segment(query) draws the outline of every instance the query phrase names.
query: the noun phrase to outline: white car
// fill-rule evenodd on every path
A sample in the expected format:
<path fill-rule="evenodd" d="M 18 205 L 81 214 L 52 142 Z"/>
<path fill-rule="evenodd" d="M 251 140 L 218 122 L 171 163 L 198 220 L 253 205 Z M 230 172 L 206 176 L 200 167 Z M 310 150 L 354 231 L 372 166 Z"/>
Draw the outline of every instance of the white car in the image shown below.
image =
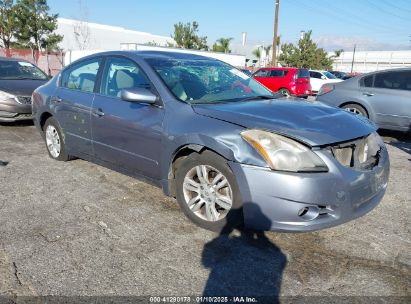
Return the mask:
<path fill-rule="evenodd" d="M 317 94 L 323 84 L 330 83 L 334 83 L 343 81 L 343 80 L 336 78 L 334 75 L 327 71 L 315 70 L 311 70 L 309 71 L 310 75 L 310 81 L 312 89 L 312 94 Z"/>

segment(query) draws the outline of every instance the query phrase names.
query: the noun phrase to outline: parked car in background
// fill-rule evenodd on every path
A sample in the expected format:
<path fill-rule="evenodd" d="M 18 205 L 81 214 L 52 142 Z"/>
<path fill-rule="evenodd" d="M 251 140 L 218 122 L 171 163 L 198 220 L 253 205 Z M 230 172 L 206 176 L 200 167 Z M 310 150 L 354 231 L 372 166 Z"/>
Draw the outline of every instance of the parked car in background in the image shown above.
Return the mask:
<path fill-rule="evenodd" d="M 252 76 L 252 72 L 248 69 L 242 69 L 240 70 L 248 76 Z"/>
<path fill-rule="evenodd" d="M 333 84 L 324 84 L 319 93 L 316 99 L 327 104 L 343 108 L 353 113 L 367 117 L 372 121 L 380 128 L 404 131 L 411 131 L 411 69 L 395 69 L 375 72 L 355 77 L 341 83 Z"/>
<path fill-rule="evenodd" d="M 352 75 L 354 74 L 338 71 L 331 71 L 329 72 L 335 76 L 335 77 L 339 79 L 346 80 L 351 78 L 355 76 L 356 75 Z"/>
<path fill-rule="evenodd" d="M 278 98 L 263 86 L 232 66 L 218 60 L 191 54 L 152 51 L 130 52 L 117 51 L 97 54 L 83 58 L 67 67 L 56 77 L 33 93 L 33 108 L 35 124 L 44 139 L 50 158 L 66 162 L 72 156 L 83 158 L 134 176 L 142 176 L 161 187 L 166 194 L 175 197 L 184 213 L 199 226 L 218 231 L 235 227 L 244 223 L 246 227 L 264 230 L 310 231 L 337 225 L 361 216 L 373 209 L 382 199 L 388 182 L 389 162 L 387 150 L 372 124 L 345 111 L 319 103 L 315 104 L 299 100 L 292 102 L 284 98 Z"/>
<path fill-rule="evenodd" d="M 310 81 L 312 89 L 313 94 L 317 94 L 323 84 L 328 83 L 335 83 L 343 81 L 344 80 L 339 79 L 328 71 L 316 70 L 311 70 L 309 71 L 310 77 Z"/>
<path fill-rule="evenodd" d="M 12 122 L 20 120 L 32 120 L 31 96 L 34 90 L 45 83 L 48 79 L 47 75 L 30 62 L 21 59 L 0 57 L 0 122 Z"/>
<path fill-rule="evenodd" d="M 309 73 L 307 69 L 294 68 L 279 68 L 272 67 L 268 68 L 262 68 L 257 71 L 253 74 L 254 79 L 255 79 L 269 89 L 274 92 L 278 92 L 284 95 L 293 95 L 299 97 L 306 97 L 312 94 Z"/>

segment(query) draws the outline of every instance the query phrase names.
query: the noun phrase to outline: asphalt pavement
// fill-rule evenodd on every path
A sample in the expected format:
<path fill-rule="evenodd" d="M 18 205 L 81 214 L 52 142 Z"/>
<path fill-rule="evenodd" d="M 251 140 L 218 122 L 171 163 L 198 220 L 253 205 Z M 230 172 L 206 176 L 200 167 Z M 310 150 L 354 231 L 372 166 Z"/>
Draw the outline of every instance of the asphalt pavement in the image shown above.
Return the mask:
<path fill-rule="evenodd" d="M 185 218 L 174 199 L 164 196 L 160 189 L 141 181 L 79 159 L 67 162 L 57 162 L 48 157 L 44 143 L 33 125 L 21 124 L 0 124 L 0 296 L 44 295 L 75 296 L 119 295 L 124 296 L 145 295 L 172 296 L 201 295 L 266 295 L 274 297 L 301 296 L 356 296 L 360 299 L 365 296 L 382 297 L 411 296 L 411 186 L 411 138 L 399 133 L 382 132 L 387 143 L 391 162 L 391 174 L 387 192 L 381 204 L 366 216 L 338 227 L 316 232 L 295 234 L 270 232 L 258 233 L 234 231 L 231 235 L 219 235 L 197 227 Z M 408 300 L 400 297 L 399 302 Z"/>

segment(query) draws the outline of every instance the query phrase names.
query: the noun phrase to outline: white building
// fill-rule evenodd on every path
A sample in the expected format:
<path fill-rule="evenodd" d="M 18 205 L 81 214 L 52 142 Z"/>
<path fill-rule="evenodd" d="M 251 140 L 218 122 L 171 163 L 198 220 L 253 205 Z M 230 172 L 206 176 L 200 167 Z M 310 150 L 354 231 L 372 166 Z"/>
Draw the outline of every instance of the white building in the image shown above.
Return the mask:
<path fill-rule="evenodd" d="M 64 61 L 65 65 L 85 56 L 103 51 L 116 50 L 155 50 L 179 52 L 190 53 L 201 55 L 218 59 L 235 66 L 242 67 L 245 65 L 245 56 L 241 55 L 181 49 L 165 48 L 169 45 L 175 45 L 175 41 L 171 37 L 155 35 L 148 33 L 130 30 L 120 27 L 91 23 L 70 19 L 58 18 L 58 25 L 57 34 L 63 35 L 63 39 L 60 45 L 65 52 L 65 57 Z"/>
<path fill-rule="evenodd" d="M 170 37 L 151 34 L 149 33 L 130 30 L 120 27 L 87 22 L 62 18 L 58 18 L 58 28 L 56 33 L 63 36 L 63 40 L 60 44 L 64 51 L 71 50 L 93 50 L 97 49 L 104 50 L 119 50 L 122 43 L 155 44 L 161 46 L 165 46 L 169 43 L 174 44 L 174 40 Z"/>
<path fill-rule="evenodd" d="M 411 67 L 411 50 L 406 51 L 359 51 L 355 53 L 353 59 L 353 52 L 343 52 L 339 57 L 334 60 L 333 69 L 334 70 L 346 72 L 351 72 L 351 67 L 353 62 L 353 72 L 363 73 L 386 69 L 402 67 Z M 329 53 L 329 55 L 333 55 L 333 53 Z"/>

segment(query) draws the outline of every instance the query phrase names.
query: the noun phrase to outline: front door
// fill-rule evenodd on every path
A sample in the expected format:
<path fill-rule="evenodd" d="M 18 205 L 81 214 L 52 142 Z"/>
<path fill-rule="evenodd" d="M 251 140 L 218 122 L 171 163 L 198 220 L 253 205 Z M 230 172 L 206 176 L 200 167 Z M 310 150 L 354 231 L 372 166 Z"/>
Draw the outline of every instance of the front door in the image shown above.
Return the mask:
<path fill-rule="evenodd" d="M 160 179 L 160 168 L 159 164 L 161 152 L 162 126 L 164 114 L 164 109 L 159 106 L 125 101 L 120 98 L 121 89 L 140 87 L 151 89 L 151 85 L 146 75 L 134 61 L 124 57 L 108 57 L 106 61 L 99 92 L 94 99 L 91 119 L 92 123 L 92 131 L 93 145 L 96 157 L 104 161 L 112 163 L 129 171 L 143 174 L 149 178 Z"/>

